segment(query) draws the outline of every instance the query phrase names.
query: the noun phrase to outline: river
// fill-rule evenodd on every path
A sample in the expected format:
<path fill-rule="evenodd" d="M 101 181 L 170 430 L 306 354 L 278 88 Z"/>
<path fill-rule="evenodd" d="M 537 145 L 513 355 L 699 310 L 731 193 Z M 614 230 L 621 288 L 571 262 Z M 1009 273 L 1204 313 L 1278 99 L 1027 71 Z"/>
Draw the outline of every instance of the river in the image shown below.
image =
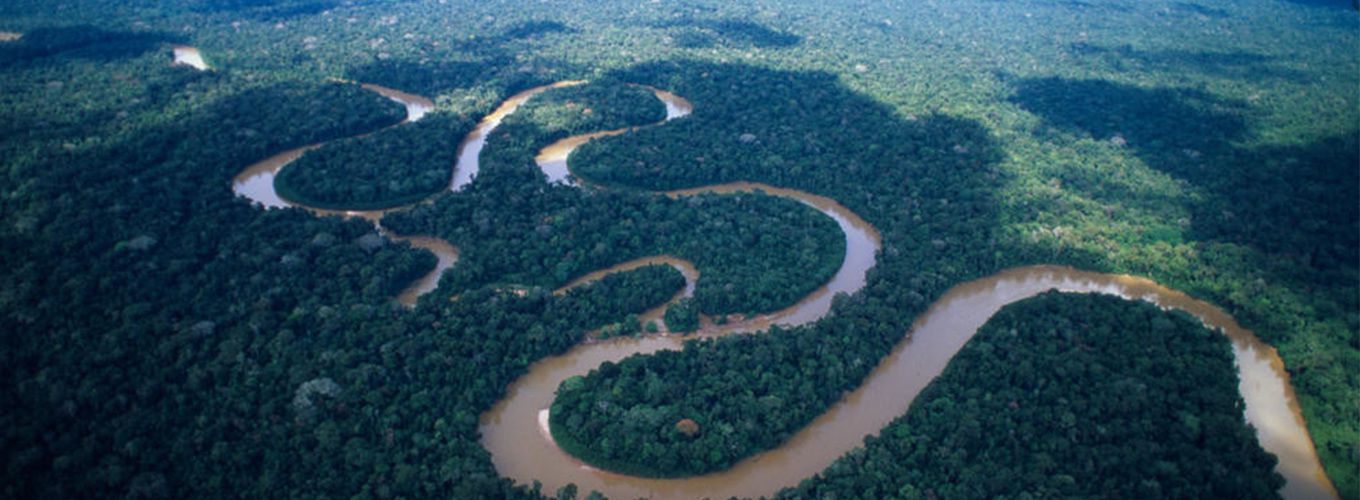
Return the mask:
<path fill-rule="evenodd" d="M 576 135 L 562 139 L 542 149 L 535 158 L 535 162 L 547 177 L 549 183 L 555 183 L 571 185 L 578 185 L 577 181 L 571 176 L 567 161 L 570 154 L 578 147 L 592 140 L 602 137 L 618 135 L 634 130 L 640 127 L 628 127 L 619 129 Z M 685 99 L 670 92 L 646 86 L 665 105 L 666 115 L 663 120 L 650 126 L 659 125 L 689 115 L 693 109 L 693 105 Z"/>
<path fill-rule="evenodd" d="M 659 194 L 675 197 L 755 191 L 798 200 L 833 218 L 845 234 L 847 246 L 843 264 L 831 281 L 796 304 L 778 312 L 719 325 L 706 320 L 699 332 L 687 336 L 661 335 L 582 343 L 565 354 L 540 360 L 506 390 L 506 396 L 482 416 L 480 433 L 499 473 L 525 485 L 540 481 L 548 492 L 573 482 L 584 492 L 596 490 L 615 498 L 686 498 L 770 495 L 812 476 L 905 412 L 915 397 L 994 313 L 1004 306 L 1051 289 L 1073 292 L 1112 294 L 1189 312 L 1230 338 L 1246 407 L 1244 416 L 1256 429 L 1261 446 L 1281 459 L 1277 469 L 1288 480 L 1281 492 L 1285 498 L 1337 498 L 1337 493 L 1322 470 L 1283 363 L 1276 352 L 1218 308 L 1142 278 L 1089 272 L 1064 267 L 1038 266 L 1014 269 L 953 287 L 924 313 L 860 386 L 778 448 L 750 457 L 729 470 L 687 479 L 651 479 L 627 476 L 591 468 L 556 448 L 546 425 L 556 387 L 567 377 L 586 374 L 604 362 L 683 346 L 685 340 L 764 330 L 773 324 L 796 325 L 816 321 L 827 313 L 835 293 L 854 293 L 862 288 L 881 241 L 875 228 L 834 200 L 804 192 L 751 183 L 734 183 Z M 462 144 L 449 189 L 456 191 L 471 183 L 477 171 L 477 159 L 490 132 L 533 95 L 549 89 L 583 83 L 570 81 L 532 89 L 513 96 L 480 122 Z M 233 191 L 267 208 L 296 206 L 274 193 L 273 176 L 283 167 L 320 143 L 280 153 L 248 167 L 233 182 Z M 435 252 L 440 262 L 436 270 L 411 285 L 398 299 L 408 304 L 437 285 L 439 275 L 457 261 L 457 249 L 438 238 L 389 236 Z M 686 285 L 669 303 L 692 294 L 699 274 L 691 263 L 668 255 L 630 261 L 580 278 L 555 291 L 559 294 L 612 273 L 652 264 L 672 265 L 685 275 Z M 573 183 L 566 161 L 573 149 L 593 138 L 622 133 L 628 129 L 568 138 L 545 149 L 537 158 L 552 182 Z M 419 119 L 434 106 L 428 99 L 367 83 L 364 87 L 407 105 L 407 123 Z M 688 115 L 694 107 L 678 96 L 652 89 L 667 106 L 667 121 Z M 175 62 L 208 69 L 195 48 L 175 46 Z M 386 211 L 331 211 L 302 207 L 320 215 L 360 217 L 377 222 Z M 664 306 L 645 313 L 659 318 Z"/>
<path fill-rule="evenodd" d="M 397 300 L 408 307 L 414 305 L 420 296 L 435 289 L 443 272 L 451 268 L 458 260 L 458 249 L 442 239 L 423 236 L 406 236 L 393 234 L 380 225 L 381 217 L 390 211 L 400 209 L 352 211 L 322 209 L 303 205 L 285 199 L 276 192 L 274 182 L 276 176 L 280 170 L 306 153 L 323 145 L 319 143 L 288 150 L 269 157 L 245 168 L 233 179 L 232 189 L 236 194 L 268 209 L 294 207 L 303 208 L 319 216 L 359 217 L 371 221 L 379 233 L 392 240 L 408 242 L 412 247 L 428 250 L 436 256 L 437 262 L 434 269 L 411 284 L 398 295 Z M 396 126 L 420 120 L 434 107 L 434 103 L 427 98 L 372 84 L 362 84 L 363 88 L 377 93 L 404 105 L 407 113 L 405 119 Z"/>
<path fill-rule="evenodd" d="M 566 354 L 541 360 L 507 390 L 507 396 L 482 418 L 483 445 L 491 452 L 498 471 L 524 485 L 539 480 L 548 492 L 573 482 L 584 492 L 597 490 L 612 498 L 712 498 L 769 496 L 816 474 L 905 412 L 915 397 L 994 313 L 1004 306 L 1054 288 L 1070 292 L 1103 293 L 1153 302 L 1160 306 L 1187 311 L 1230 337 L 1248 420 L 1256 429 L 1261 446 L 1281 459 L 1277 469 L 1288 481 L 1280 493 L 1288 499 L 1337 498 L 1337 493 L 1322 470 L 1279 354 L 1218 308 L 1142 278 L 1089 272 L 1057 266 L 1036 266 L 1010 270 L 953 287 L 918 318 L 903 339 L 858 388 L 778 448 L 746 459 L 730 470 L 686 479 L 653 479 L 627 476 L 593 468 L 557 449 L 546 429 L 547 410 L 561 381 L 573 375 L 583 375 L 604 362 L 666 349 L 679 349 L 689 337 L 663 336 L 612 339 L 578 346 Z"/>
<path fill-rule="evenodd" d="M 952 288 L 925 313 L 861 386 L 780 447 L 746 459 L 730 470 L 684 479 L 654 479 L 629 476 L 592 468 L 557 448 L 547 424 L 556 389 L 569 376 L 584 375 L 604 362 L 616 362 L 631 355 L 681 349 L 685 340 L 767 329 L 772 324 L 795 325 L 816 321 L 827 313 L 836 292 L 853 293 L 861 289 L 881 240 L 875 228 L 835 201 L 808 193 L 753 183 L 735 183 L 663 193 L 673 197 L 758 190 L 804 202 L 836 220 L 846 236 L 847 252 L 840 270 L 828 284 L 786 310 L 721 326 L 705 319 L 702 330 L 686 337 L 664 335 L 584 343 L 565 354 L 539 361 L 507 389 L 507 396 L 481 417 L 482 442 L 500 473 L 526 485 L 538 480 L 549 492 L 573 482 L 584 492 L 597 490 L 612 498 L 713 498 L 769 496 L 816 474 L 908 410 L 909 404 L 989 318 L 1003 306 L 1055 288 L 1063 291 L 1112 294 L 1189 312 L 1231 338 L 1247 420 L 1256 428 L 1260 444 L 1280 459 L 1277 469 L 1287 480 L 1280 494 L 1289 499 L 1336 498 L 1337 494 L 1321 466 L 1284 366 L 1275 350 L 1216 307 L 1142 278 L 1088 272 L 1064 267 L 1042 266 L 1014 269 Z M 535 159 L 550 182 L 579 186 L 583 181 L 571 174 L 568 162 L 572 150 L 596 138 L 623 134 L 634 127 L 568 137 L 544 148 Z M 667 106 L 667 121 L 690 114 L 694 106 L 678 96 L 653 89 Z M 591 274 L 589 280 L 627 268 L 627 264 Z M 647 312 L 655 317 L 664 307 Z"/>

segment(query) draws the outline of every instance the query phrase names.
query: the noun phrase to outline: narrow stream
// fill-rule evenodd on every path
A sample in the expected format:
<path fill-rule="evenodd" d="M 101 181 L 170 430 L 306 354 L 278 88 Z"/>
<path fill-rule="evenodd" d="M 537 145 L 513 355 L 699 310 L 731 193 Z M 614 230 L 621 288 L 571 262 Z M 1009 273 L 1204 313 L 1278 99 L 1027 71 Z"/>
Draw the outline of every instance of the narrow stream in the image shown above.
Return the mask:
<path fill-rule="evenodd" d="M 558 141 L 542 149 L 534 160 L 547 177 L 549 183 L 557 183 L 571 185 L 579 185 L 571 175 L 567 163 L 568 157 L 576 148 L 596 138 L 619 135 L 642 127 L 628 127 L 618 129 L 571 136 Z M 666 91 L 646 86 L 665 105 L 666 115 L 662 121 L 643 127 L 659 125 L 689 115 L 693 109 L 693 105 L 683 98 Z"/>

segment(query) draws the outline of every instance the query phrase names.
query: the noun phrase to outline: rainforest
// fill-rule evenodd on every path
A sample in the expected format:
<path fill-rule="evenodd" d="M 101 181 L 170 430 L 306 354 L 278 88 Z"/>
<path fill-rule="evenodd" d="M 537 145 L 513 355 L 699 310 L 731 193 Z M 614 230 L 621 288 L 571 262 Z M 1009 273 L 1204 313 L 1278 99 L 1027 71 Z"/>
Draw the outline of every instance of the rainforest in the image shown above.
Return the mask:
<path fill-rule="evenodd" d="M 941 498 L 1050 497 L 1360 499 L 1360 50 L 1360 7 L 1346 0 L 705 1 L 323 0 L 6 0 L 0 3 L 0 423 L 5 498 Z"/>

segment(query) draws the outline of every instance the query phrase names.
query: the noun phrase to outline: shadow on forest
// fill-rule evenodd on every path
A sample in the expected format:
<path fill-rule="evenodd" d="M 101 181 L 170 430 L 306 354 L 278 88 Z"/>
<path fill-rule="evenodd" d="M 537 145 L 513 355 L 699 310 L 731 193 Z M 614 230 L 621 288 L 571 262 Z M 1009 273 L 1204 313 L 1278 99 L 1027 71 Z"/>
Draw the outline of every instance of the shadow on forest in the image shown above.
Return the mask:
<path fill-rule="evenodd" d="M 554 33 L 574 34 L 580 31 L 562 23 L 555 21 L 528 21 L 514 25 L 493 40 L 503 43 L 516 40 L 531 38 L 540 35 Z"/>
<path fill-rule="evenodd" d="M 200 12 L 215 13 L 230 12 L 260 21 L 278 21 L 302 16 L 318 14 L 325 11 L 333 9 L 343 4 L 338 0 L 210 0 L 192 10 Z"/>
<path fill-rule="evenodd" d="M 1108 47 L 1078 42 L 1070 45 L 1068 50 L 1074 55 L 1090 57 L 1117 71 L 1132 72 L 1152 71 L 1178 74 L 1195 73 L 1234 78 L 1273 78 L 1298 83 L 1306 83 L 1308 78 L 1304 73 L 1281 66 L 1277 58 L 1246 52 L 1196 52 L 1180 50 L 1167 50 L 1149 51 L 1136 49 L 1127 45 Z"/>
<path fill-rule="evenodd" d="M 685 19 L 686 20 L 660 22 L 649 25 L 654 28 L 680 28 L 673 36 L 677 45 L 686 48 L 706 48 L 718 46 L 733 48 L 753 47 L 766 48 L 786 48 L 796 46 L 802 42 L 802 37 L 775 30 L 763 25 L 747 21 L 732 19 L 717 19 L 707 20 Z"/>
<path fill-rule="evenodd" d="M 1116 5 L 1106 1 L 1097 2 L 1081 0 L 1067 0 L 1056 3 L 1071 9 L 1125 13 L 1133 11 L 1130 7 L 1122 5 Z"/>
<path fill-rule="evenodd" d="M 1314 7 L 1343 9 L 1356 10 L 1360 10 L 1360 1 L 1354 0 L 1284 0 L 1285 2 L 1300 5 Z"/>
<path fill-rule="evenodd" d="M 923 271 L 952 284 L 996 271 L 998 263 L 1039 262 L 1052 256 L 1051 248 L 1003 248 L 1003 238 L 983 235 L 995 234 L 998 207 L 993 193 L 1006 182 L 1006 173 L 998 167 L 1001 151 L 985 127 L 972 120 L 942 114 L 903 115 L 883 103 L 845 87 L 836 74 L 811 71 L 776 71 L 748 66 L 697 61 L 652 62 L 610 74 L 613 79 L 647 84 L 676 92 L 695 103 L 693 115 L 666 125 L 586 144 L 574 153 L 574 168 L 591 180 L 652 189 L 673 189 L 737 181 L 757 181 L 834 197 L 882 230 L 885 259 L 874 272 L 918 274 Z M 1069 255 L 1075 262 L 1099 268 L 1099 257 Z M 914 271 L 890 270 L 900 258 L 912 263 Z"/>
<path fill-rule="evenodd" d="M 386 86 L 431 97 L 443 90 L 471 87 L 484 78 L 483 72 L 497 67 L 506 61 L 438 61 L 422 64 L 405 60 L 380 60 L 350 70 L 347 77 L 357 81 L 377 83 Z"/>
<path fill-rule="evenodd" d="M 478 59 L 471 61 L 439 61 L 419 63 L 405 60 L 381 60 L 350 70 L 347 78 L 359 81 L 375 83 L 431 97 L 452 89 L 466 89 L 491 80 L 496 82 L 498 88 L 507 95 L 531 87 L 554 81 L 564 74 L 569 74 L 571 66 L 564 62 L 526 66 L 516 58 L 517 52 L 508 46 L 514 43 L 547 34 L 560 33 L 577 33 L 576 29 L 556 21 L 531 21 L 513 25 L 501 34 L 461 43 L 457 49 L 471 54 Z"/>
<path fill-rule="evenodd" d="M 67 27 L 37 29 L 27 33 L 19 41 L 0 45 L 0 67 L 24 61 L 32 61 L 60 55 L 64 57 L 103 61 L 133 57 L 159 49 L 166 43 L 175 43 L 182 39 L 163 33 L 156 32 L 140 33 L 107 31 L 90 26 L 71 26 Z"/>
<path fill-rule="evenodd" d="M 592 142 L 573 153 L 573 170 L 594 182 L 653 191 L 747 180 L 803 190 L 837 199 L 882 230 L 887 261 L 874 272 L 885 272 L 892 262 L 911 262 L 911 270 L 892 271 L 914 275 L 930 269 L 930 286 L 922 286 L 913 305 L 925 305 L 924 298 L 956 282 L 994 272 L 996 248 L 975 244 L 980 235 L 995 232 L 998 206 L 991 193 L 1004 182 L 1004 172 L 996 167 L 1002 155 L 984 126 L 970 120 L 946 115 L 927 115 L 906 119 L 889 106 L 846 88 L 836 75 L 823 72 L 778 71 L 753 66 L 695 61 L 649 63 L 611 72 L 600 79 L 629 82 L 670 90 L 691 100 L 697 108 L 691 116 L 662 125 Z M 488 262 L 475 264 L 484 235 L 466 235 L 466 220 L 480 220 L 483 228 L 525 226 L 511 219 L 517 213 L 536 224 L 545 204 L 556 206 L 546 214 L 584 202 L 556 200 L 558 189 L 545 190 L 531 157 L 502 161 L 500 138 L 494 137 L 485 150 L 478 179 L 465 194 L 410 212 L 391 227 L 400 232 L 436 234 L 461 244 L 468 270 L 479 269 L 483 280 L 553 262 L 573 252 L 572 247 L 540 251 L 524 247 L 522 255 L 543 255 L 530 262 L 501 266 Z M 576 201 L 579 189 L 564 189 Z M 743 92 L 731 92 L 732 85 L 741 85 Z"/>
<path fill-rule="evenodd" d="M 1216 19 L 1222 19 L 1232 17 L 1228 11 L 1221 9 L 1203 6 L 1198 4 L 1187 2 L 1178 2 L 1171 5 L 1173 11 L 1198 15 Z"/>
<path fill-rule="evenodd" d="M 1268 252 L 1289 254 L 1319 266 L 1353 265 L 1360 211 L 1355 202 L 1360 196 L 1360 172 L 1356 172 L 1358 140 L 1354 133 L 1297 146 L 1245 147 L 1238 144 L 1248 139 L 1243 115 L 1245 103 L 1196 90 L 1171 88 L 1143 88 L 1104 81 L 1042 78 L 1015 81 L 1012 102 L 1044 119 L 1053 128 L 1129 147 L 1146 165 L 1194 185 L 1208 196 L 1192 207 L 1191 237 L 1201 240 L 1226 239 L 1250 244 Z"/>

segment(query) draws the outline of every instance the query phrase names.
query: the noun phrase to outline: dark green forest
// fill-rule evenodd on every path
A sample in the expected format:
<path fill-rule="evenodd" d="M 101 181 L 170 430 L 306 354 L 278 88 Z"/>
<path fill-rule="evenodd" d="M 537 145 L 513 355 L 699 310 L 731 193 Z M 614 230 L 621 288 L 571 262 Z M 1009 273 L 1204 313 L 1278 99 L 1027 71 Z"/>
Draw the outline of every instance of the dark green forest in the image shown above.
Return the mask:
<path fill-rule="evenodd" d="M 705 276 L 697 285 L 694 301 L 701 312 L 712 315 L 764 313 L 788 305 L 825 283 L 841 264 L 845 242 L 834 222 L 798 202 L 756 194 L 702 195 L 677 199 L 633 191 L 585 191 L 571 187 L 546 185 L 543 175 L 532 160 L 540 148 L 574 134 L 648 124 L 664 118 L 664 109 L 651 93 L 640 88 L 607 82 L 549 90 L 511 115 L 488 138 L 477 179 L 461 196 L 442 197 L 429 204 L 390 215 L 383 222 L 401 234 L 434 234 L 459 246 L 465 265 L 459 265 L 445 278 L 461 288 L 497 284 L 556 285 L 609 265 L 651 255 L 670 254 L 693 261 Z M 639 111 L 582 114 L 580 105 L 604 108 L 633 104 L 645 104 Z"/>
<path fill-rule="evenodd" d="M 530 498 L 554 492 L 501 477 L 479 440 L 478 420 L 534 362 L 580 345 L 591 331 L 644 332 L 629 317 L 670 300 L 685 281 L 674 269 L 657 265 L 617 274 L 558 297 L 551 290 L 591 271 L 644 256 L 673 253 L 702 271 L 693 299 L 671 306 L 664 319 L 674 332 L 696 328 L 699 315 L 756 314 L 785 308 L 827 281 L 843 260 L 845 241 L 833 221 L 799 202 L 758 193 L 670 198 L 655 192 L 742 180 L 801 190 L 838 200 L 882 232 L 882 249 L 862 291 L 836 298 L 830 315 L 811 325 L 687 343 L 683 350 L 629 358 L 573 380 L 552 407 L 553 431 L 572 454 L 616 470 L 662 477 L 717 471 L 781 443 L 861 383 L 931 303 L 956 284 L 1020 265 L 1055 264 L 1147 277 L 1219 306 L 1281 352 L 1326 471 L 1344 499 L 1360 496 L 1360 86 L 1360 19 L 1348 3 L 1287 0 L 928 2 L 563 2 L 379 0 L 11 1 L 0 4 L 0 31 L 23 35 L 0 43 L 0 283 L 0 444 L 5 454 L 5 498 L 374 497 Z M 1022 496 L 1270 497 L 1281 482 L 1243 421 L 1226 341 L 1182 315 L 1107 297 L 1051 294 L 1010 306 L 993 319 L 898 421 L 783 497 L 969 497 Z M 399 234 L 439 236 L 459 248 L 459 261 L 413 309 L 392 299 L 436 264 L 433 255 L 377 234 L 370 222 L 258 207 L 232 193 L 230 180 L 243 168 L 282 150 L 327 142 L 282 171 L 278 185 L 284 196 L 323 208 L 377 208 L 429 200 L 385 217 L 383 226 Z M 575 173 L 604 187 L 549 185 L 532 160 L 539 149 L 571 134 L 658 122 L 664 107 L 640 84 L 673 91 L 696 106 L 691 116 L 587 143 L 570 158 Z M 544 92 L 507 118 L 488 140 L 476 181 L 458 193 L 445 193 L 460 141 L 479 119 L 516 92 L 567 79 L 592 83 Z M 427 96 L 436 106 L 423 120 L 401 125 L 402 106 L 338 79 L 370 83 Z M 198 46 L 212 70 L 171 64 L 175 44 Z M 604 400 L 642 408 L 636 421 L 598 410 Z M 672 425 L 682 413 L 702 430 L 691 438 Z"/>
<path fill-rule="evenodd" d="M 590 82 L 550 90 L 533 98 L 509 118 L 512 125 L 516 123 L 533 124 L 556 136 L 560 133 L 563 137 L 585 133 L 651 124 L 665 119 L 665 107 L 649 90 L 623 81 L 604 79 L 596 79 Z"/>
<path fill-rule="evenodd" d="M 1242 403 L 1227 338 L 1206 328 L 1194 317 L 1159 310 L 1156 306 L 1110 296 L 1048 293 L 1006 307 L 987 322 L 903 416 L 817 477 L 781 495 L 786 498 L 864 497 L 871 498 L 1125 497 L 1130 498 L 1270 498 L 1284 481 L 1272 471 L 1276 459 L 1251 444 L 1254 433 L 1241 418 Z"/>
<path fill-rule="evenodd" d="M 400 126 L 411 130 L 384 129 L 371 135 L 331 142 L 307 154 L 280 171 L 275 181 L 277 192 L 286 199 L 317 208 L 358 210 L 394 208 L 416 202 L 449 188 L 452 168 L 458 153 L 457 132 L 469 133 L 476 124 L 472 119 L 440 113 Z"/>
<path fill-rule="evenodd" d="M 412 130 L 383 129 L 375 134 L 332 142 L 304 156 L 280 172 L 275 186 L 283 197 L 309 206 L 328 209 L 366 210 L 399 207 L 424 199 L 449 188 L 451 173 L 457 159 L 460 140 L 472 131 L 477 121 L 466 114 L 436 113 L 404 126 Z M 557 89 L 534 99 L 533 104 L 515 114 L 528 122 L 571 135 L 588 131 L 609 130 L 655 122 L 664 118 L 664 106 L 648 91 L 619 82 L 596 82 L 586 85 Z"/>

